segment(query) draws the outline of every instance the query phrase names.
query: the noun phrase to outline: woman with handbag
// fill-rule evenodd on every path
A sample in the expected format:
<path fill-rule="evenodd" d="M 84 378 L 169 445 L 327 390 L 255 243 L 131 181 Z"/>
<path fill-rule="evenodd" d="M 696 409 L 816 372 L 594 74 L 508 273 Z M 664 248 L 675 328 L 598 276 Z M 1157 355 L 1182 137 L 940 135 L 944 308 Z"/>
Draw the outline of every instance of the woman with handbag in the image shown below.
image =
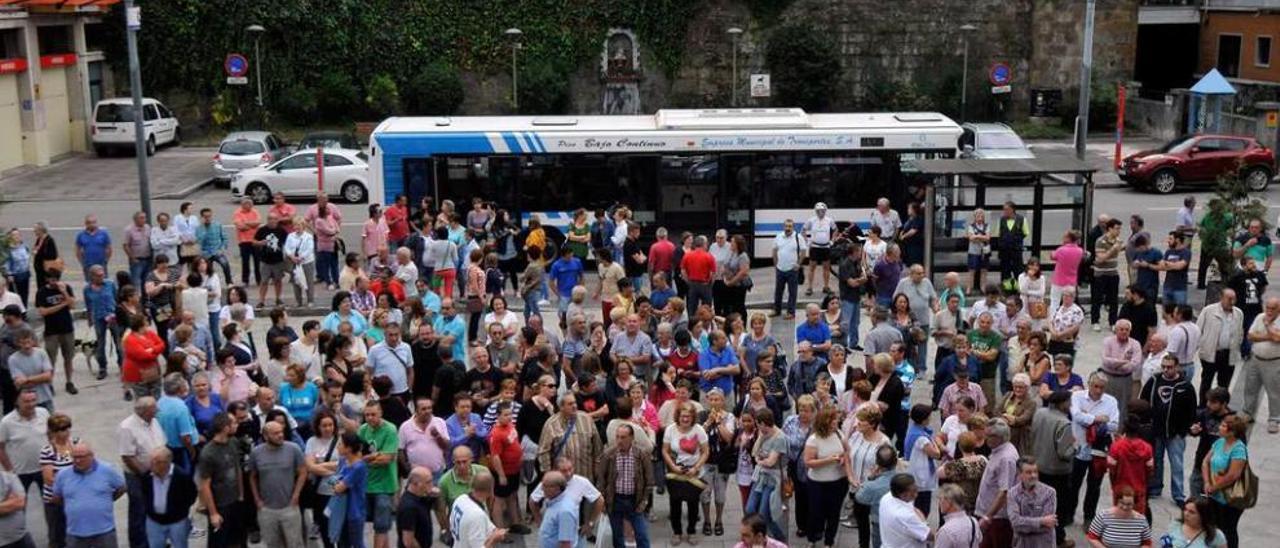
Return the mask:
<path fill-rule="evenodd" d="M 1215 518 L 1226 537 L 1229 548 L 1238 548 L 1240 544 L 1238 525 L 1244 509 L 1248 492 L 1253 489 L 1256 497 L 1257 480 L 1248 469 L 1248 450 L 1243 438 L 1248 430 L 1248 422 L 1239 415 L 1229 415 L 1221 422 L 1219 428 L 1219 438 L 1213 445 L 1208 456 L 1203 460 L 1201 472 L 1204 480 L 1205 493 L 1212 498 Z"/>
<path fill-rule="evenodd" d="M 703 468 L 710 455 L 708 434 L 701 424 L 696 423 L 697 412 L 691 403 L 684 403 L 675 410 L 676 421 L 667 427 L 663 436 L 662 455 L 667 467 L 667 485 L 670 492 L 670 510 L 673 533 L 672 546 L 684 543 L 694 544 L 692 537 L 697 530 L 699 502 L 702 493 L 708 486 L 701 479 Z M 687 509 L 687 522 L 682 521 L 682 512 Z"/>
<path fill-rule="evenodd" d="M 161 371 L 158 359 L 164 352 L 165 344 L 146 316 L 138 313 L 130 318 L 129 331 L 125 334 L 122 342 L 125 356 L 122 375 L 122 380 L 127 390 L 125 398 L 128 402 L 136 397 L 147 396 L 158 397 Z"/>
<path fill-rule="evenodd" d="M 788 444 L 786 438 L 775 424 L 773 413 L 767 409 L 759 411 L 755 414 L 758 434 L 753 446 L 749 448 L 755 464 L 753 472 L 750 492 L 744 512 L 746 515 L 757 514 L 766 521 L 770 537 L 776 540 L 785 541 L 787 537 L 781 525 L 783 500 L 789 496 L 794 487 L 791 479 L 785 479 L 786 459 Z"/>
<path fill-rule="evenodd" d="M 735 312 L 745 319 L 747 313 L 745 302 L 746 294 L 753 288 L 753 282 L 750 276 L 750 260 L 747 254 L 747 246 L 745 238 L 740 235 L 734 235 L 731 240 L 731 253 L 721 274 L 724 286 L 723 293 L 726 303 L 722 309 L 724 316 Z"/>
<path fill-rule="evenodd" d="M 329 520 L 324 511 L 333 493 L 332 482 L 327 480 L 337 472 L 339 454 L 337 450 L 337 429 L 335 417 L 326 409 L 320 409 L 313 415 L 311 423 L 312 437 L 307 441 L 305 449 L 305 465 L 309 475 L 301 496 L 304 507 L 311 509 L 313 522 L 318 531 L 327 531 Z M 321 535 L 325 548 L 333 548 L 333 544 L 328 535 Z"/>

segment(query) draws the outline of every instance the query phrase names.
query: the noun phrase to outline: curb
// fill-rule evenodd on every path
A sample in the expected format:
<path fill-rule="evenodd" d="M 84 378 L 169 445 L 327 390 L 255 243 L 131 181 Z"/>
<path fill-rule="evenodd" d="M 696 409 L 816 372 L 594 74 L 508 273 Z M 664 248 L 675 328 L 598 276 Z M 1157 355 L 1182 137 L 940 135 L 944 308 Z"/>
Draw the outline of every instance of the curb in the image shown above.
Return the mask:
<path fill-rule="evenodd" d="M 209 178 L 205 180 L 180 189 L 176 191 L 155 195 L 151 199 L 182 199 L 202 189 L 202 188 L 215 182 L 215 178 Z"/>

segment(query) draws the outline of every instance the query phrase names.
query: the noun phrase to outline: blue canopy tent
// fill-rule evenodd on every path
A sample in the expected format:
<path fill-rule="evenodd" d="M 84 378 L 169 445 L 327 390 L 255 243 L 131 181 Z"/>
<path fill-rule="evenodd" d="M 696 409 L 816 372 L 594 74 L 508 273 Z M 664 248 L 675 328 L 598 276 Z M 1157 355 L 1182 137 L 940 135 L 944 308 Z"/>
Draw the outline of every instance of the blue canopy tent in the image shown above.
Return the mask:
<path fill-rule="evenodd" d="M 1187 122 L 1187 133 L 1214 132 L 1220 131 L 1223 98 L 1234 95 L 1236 91 L 1217 69 L 1212 69 L 1193 86 L 1189 89 L 1191 94 Z"/>

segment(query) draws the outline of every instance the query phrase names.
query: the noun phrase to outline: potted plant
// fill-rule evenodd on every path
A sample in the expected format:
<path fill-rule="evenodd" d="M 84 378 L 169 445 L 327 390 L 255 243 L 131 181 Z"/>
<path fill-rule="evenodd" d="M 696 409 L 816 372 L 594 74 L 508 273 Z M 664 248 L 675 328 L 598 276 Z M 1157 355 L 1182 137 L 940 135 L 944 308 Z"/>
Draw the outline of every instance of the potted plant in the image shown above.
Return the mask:
<path fill-rule="evenodd" d="M 1223 287 L 1237 269 L 1238 262 L 1232 253 L 1233 242 L 1237 234 L 1245 230 L 1249 222 L 1254 219 L 1262 220 L 1264 232 L 1271 228 L 1267 220 L 1268 209 L 1264 202 L 1250 195 L 1247 185 L 1239 176 L 1239 170 L 1232 170 L 1218 177 L 1214 197 L 1209 200 L 1204 217 L 1200 220 L 1201 260 L 1210 262 L 1210 280 L 1207 285 L 1206 302 L 1216 302 Z"/>

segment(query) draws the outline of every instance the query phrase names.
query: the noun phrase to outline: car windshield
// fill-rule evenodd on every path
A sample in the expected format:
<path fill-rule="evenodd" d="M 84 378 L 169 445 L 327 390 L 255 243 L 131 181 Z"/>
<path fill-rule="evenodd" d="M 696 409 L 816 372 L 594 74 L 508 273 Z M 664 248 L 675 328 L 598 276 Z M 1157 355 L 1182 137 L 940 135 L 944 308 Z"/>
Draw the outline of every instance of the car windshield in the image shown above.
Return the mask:
<path fill-rule="evenodd" d="M 242 140 L 226 142 L 222 144 L 219 151 L 221 154 L 236 155 L 252 155 L 264 152 L 264 147 L 261 142 Z"/>
<path fill-rule="evenodd" d="M 338 135 L 315 135 L 305 137 L 298 147 L 302 149 L 317 148 L 354 148 L 350 138 Z"/>
<path fill-rule="evenodd" d="M 1008 132 L 996 132 L 994 133 L 985 133 L 981 134 L 980 148 L 985 149 L 1021 149 L 1026 147 L 1021 140 L 1016 134 Z"/>
<path fill-rule="evenodd" d="M 1176 138 L 1165 145 L 1160 149 L 1160 153 L 1183 152 L 1190 148 L 1194 143 L 1194 136 L 1190 135 L 1186 135 Z"/>
<path fill-rule="evenodd" d="M 132 105 L 120 104 L 102 104 L 98 106 L 96 114 L 96 122 L 101 123 L 122 123 L 134 121 L 134 111 Z"/>

